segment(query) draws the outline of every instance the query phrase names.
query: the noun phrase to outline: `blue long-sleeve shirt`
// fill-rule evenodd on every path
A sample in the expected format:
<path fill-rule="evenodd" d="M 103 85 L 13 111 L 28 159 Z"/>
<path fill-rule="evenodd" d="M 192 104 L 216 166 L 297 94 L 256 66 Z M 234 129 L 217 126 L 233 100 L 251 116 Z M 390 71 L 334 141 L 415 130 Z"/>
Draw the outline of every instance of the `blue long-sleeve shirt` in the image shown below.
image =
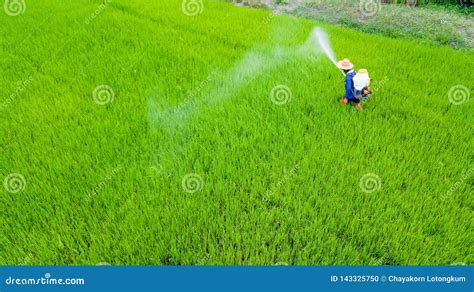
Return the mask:
<path fill-rule="evenodd" d="M 351 100 L 356 99 L 355 94 L 354 84 L 353 79 L 356 74 L 355 70 L 351 70 L 346 74 L 345 85 L 345 97 L 349 100 Z"/>

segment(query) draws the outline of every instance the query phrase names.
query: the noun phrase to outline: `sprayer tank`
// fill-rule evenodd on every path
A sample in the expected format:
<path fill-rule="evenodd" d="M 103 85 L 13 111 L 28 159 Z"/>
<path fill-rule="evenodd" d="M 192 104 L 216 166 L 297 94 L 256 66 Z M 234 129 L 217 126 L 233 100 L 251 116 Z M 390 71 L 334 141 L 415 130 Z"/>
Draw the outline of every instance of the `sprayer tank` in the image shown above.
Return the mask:
<path fill-rule="evenodd" d="M 368 73 L 366 69 L 360 69 L 353 79 L 354 84 L 354 88 L 357 90 L 361 90 L 364 88 L 369 86 L 370 84 L 370 79 Z"/>

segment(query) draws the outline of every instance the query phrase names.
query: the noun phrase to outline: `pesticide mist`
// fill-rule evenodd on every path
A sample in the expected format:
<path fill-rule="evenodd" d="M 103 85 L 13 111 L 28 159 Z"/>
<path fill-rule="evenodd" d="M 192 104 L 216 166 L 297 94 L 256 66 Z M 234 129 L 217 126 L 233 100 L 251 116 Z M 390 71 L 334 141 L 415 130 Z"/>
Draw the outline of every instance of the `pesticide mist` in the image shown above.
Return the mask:
<path fill-rule="evenodd" d="M 276 38 L 270 37 L 265 43 L 250 49 L 231 67 L 224 71 L 214 70 L 207 78 L 205 84 L 179 104 L 174 106 L 160 104 L 160 96 L 166 96 L 167 92 L 154 93 L 149 95 L 147 99 L 148 105 L 148 123 L 151 129 L 160 129 L 166 132 L 170 138 L 160 143 L 157 161 L 163 160 L 165 156 L 176 157 L 186 146 L 188 124 L 193 118 L 222 103 L 231 99 L 240 91 L 254 80 L 263 76 L 271 74 L 286 64 L 303 60 L 312 62 L 316 62 L 323 54 L 332 53 L 324 32 L 319 28 L 312 29 L 304 43 L 287 45 L 278 37 L 292 35 L 284 33 L 288 27 L 275 27 Z M 260 98 L 268 98 L 268 95 L 261 95 Z"/>
<path fill-rule="evenodd" d="M 305 43 L 294 46 L 281 46 L 271 40 L 266 45 L 270 48 L 267 50 L 257 49 L 255 48 L 251 49 L 231 68 L 226 72 L 214 73 L 211 79 L 212 81 L 196 94 L 187 99 L 178 106 L 162 106 L 154 99 L 155 95 L 148 96 L 148 118 L 149 124 L 152 128 L 161 127 L 167 128 L 173 132 L 185 126 L 190 118 L 203 112 L 207 108 L 212 107 L 219 103 L 232 98 L 239 90 L 247 85 L 254 79 L 278 68 L 286 63 L 294 61 L 298 58 L 316 60 L 324 52 L 333 63 L 336 64 L 336 59 L 329 43 L 327 35 L 321 27 L 315 27 L 309 35 Z"/>
<path fill-rule="evenodd" d="M 337 66 L 337 60 L 333 51 L 330 45 L 330 43 L 327 34 L 323 29 L 319 27 L 315 27 L 312 32 L 312 34 L 316 39 L 319 45 L 328 58 L 332 61 L 331 62 Z"/>

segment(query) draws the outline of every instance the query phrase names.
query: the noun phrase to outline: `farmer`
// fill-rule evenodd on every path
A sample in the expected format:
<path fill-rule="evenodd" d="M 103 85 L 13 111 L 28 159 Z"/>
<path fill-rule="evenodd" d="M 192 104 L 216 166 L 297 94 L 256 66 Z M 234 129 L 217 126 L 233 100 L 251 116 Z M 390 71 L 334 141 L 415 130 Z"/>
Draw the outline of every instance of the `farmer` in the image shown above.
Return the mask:
<path fill-rule="evenodd" d="M 344 59 L 338 62 L 338 67 L 343 70 L 343 71 L 346 75 L 345 82 L 345 95 L 344 97 L 340 99 L 340 102 L 344 104 L 353 103 L 356 107 L 357 109 L 362 110 L 364 110 L 363 109 L 360 103 L 360 99 L 356 96 L 355 91 L 353 79 L 356 74 L 356 71 L 352 69 L 354 67 L 352 63 L 348 59 Z"/>

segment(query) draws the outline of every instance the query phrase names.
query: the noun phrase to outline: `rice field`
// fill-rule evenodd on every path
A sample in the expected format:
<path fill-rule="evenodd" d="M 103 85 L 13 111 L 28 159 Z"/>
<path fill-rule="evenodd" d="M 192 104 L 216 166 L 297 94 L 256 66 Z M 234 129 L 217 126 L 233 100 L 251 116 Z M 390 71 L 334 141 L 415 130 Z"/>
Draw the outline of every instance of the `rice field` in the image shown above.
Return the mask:
<path fill-rule="evenodd" d="M 196 7 L 177 0 L 161 1 L 129 0 L 99 1 L 85 0 L 67 1 L 31 0 L 17 10 L 5 7 L 0 16 L 0 138 L 0 211 L 0 265 L 334 265 L 430 265 L 473 264 L 473 130 L 472 73 L 474 52 L 362 33 L 355 30 L 235 6 L 219 1 L 204 1 Z M 373 96 L 365 103 L 363 112 L 337 101 L 343 94 L 344 78 L 309 35 L 316 25 L 326 29 L 336 56 L 350 58 L 357 68 L 367 68 L 372 78 Z"/>

